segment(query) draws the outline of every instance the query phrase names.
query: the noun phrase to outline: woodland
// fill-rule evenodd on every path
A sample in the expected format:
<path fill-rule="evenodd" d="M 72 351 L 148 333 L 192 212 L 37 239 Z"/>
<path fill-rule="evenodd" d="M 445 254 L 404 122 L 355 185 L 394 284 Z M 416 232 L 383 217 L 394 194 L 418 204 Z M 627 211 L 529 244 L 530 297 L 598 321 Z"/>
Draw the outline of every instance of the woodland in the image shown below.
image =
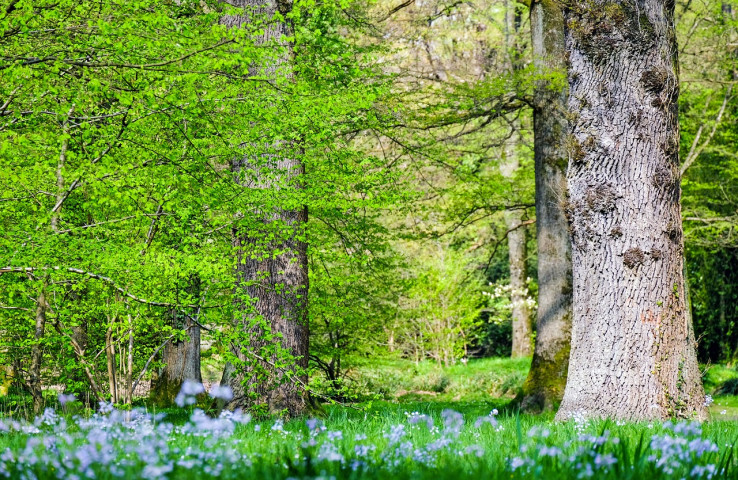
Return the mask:
<path fill-rule="evenodd" d="M 0 477 L 26 479 L 198 478 L 335 479 L 738 478 L 738 122 L 738 4 L 724 0 L 162 0 L 0 0 Z"/>

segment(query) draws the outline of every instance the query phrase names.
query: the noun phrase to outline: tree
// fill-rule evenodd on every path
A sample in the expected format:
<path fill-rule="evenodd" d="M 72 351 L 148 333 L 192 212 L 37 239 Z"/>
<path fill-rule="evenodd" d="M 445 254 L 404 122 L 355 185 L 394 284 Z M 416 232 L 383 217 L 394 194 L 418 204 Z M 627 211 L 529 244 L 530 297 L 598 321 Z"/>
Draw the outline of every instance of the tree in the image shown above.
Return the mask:
<path fill-rule="evenodd" d="M 683 266 L 683 240 L 680 209 L 677 52 L 673 2 L 648 0 L 634 4 L 627 1 L 600 2 L 576 1 L 565 11 L 567 54 L 569 58 L 569 99 L 571 134 L 569 138 L 568 209 L 572 231 L 573 301 L 572 347 L 566 390 L 556 418 L 565 419 L 575 414 L 636 420 L 679 417 L 704 419 L 708 415 L 696 356 L 694 332 L 685 308 Z"/>
<path fill-rule="evenodd" d="M 293 417 L 306 411 L 305 390 L 309 350 L 309 336 L 307 310 L 308 276 L 307 245 L 304 233 L 307 221 L 307 207 L 303 205 L 290 208 L 278 207 L 262 212 L 263 229 L 259 231 L 234 229 L 234 245 L 236 254 L 238 321 L 249 337 L 247 345 L 234 343 L 230 351 L 239 361 L 236 368 L 229 364 L 225 369 L 221 383 L 230 386 L 235 394 L 227 408 L 263 406 L 271 413 L 285 411 Z M 293 142 L 285 141 L 267 130 L 264 142 L 231 161 L 231 169 L 239 186 L 271 192 L 282 189 L 300 189 L 304 167 L 299 156 L 299 149 L 293 148 Z M 289 76 L 289 64 L 293 56 L 292 27 L 286 17 L 291 13 L 292 2 L 275 0 L 243 0 L 230 3 L 245 10 L 242 15 L 226 15 L 220 22 L 230 27 L 239 27 L 246 22 L 263 21 L 262 32 L 256 34 L 256 43 L 273 47 L 280 42 L 287 42 L 286 46 L 258 67 L 252 67 L 254 75 L 264 75 L 270 77 Z M 281 366 L 280 353 L 291 356 L 296 365 Z"/>
<path fill-rule="evenodd" d="M 171 327 L 176 331 L 182 331 L 183 335 L 176 335 L 165 344 L 162 355 L 162 360 L 165 365 L 158 377 L 152 391 L 152 395 L 156 402 L 163 405 L 172 405 L 184 382 L 188 380 L 202 384 L 201 361 L 201 337 L 200 318 L 201 308 L 195 309 L 174 308 L 165 314 L 171 319 Z M 188 305 L 199 304 L 201 292 L 201 281 L 197 275 L 192 275 L 187 278 L 183 298 L 178 299 L 182 303 Z"/>
<path fill-rule="evenodd" d="M 536 1 L 531 4 L 530 15 L 532 45 L 535 64 L 548 78 L 537 83 L 534 99 L 534 145 L 536 192 L 536 215 L 538 258 L 538 304 L 535 345 L 531 367 L 519 398 L 523 410 L 552 410 L 561 402 L 565 388 L 570 349 L 572 310 L 571 244 L 564 202 L 567 192 L 566 171 L 568 160 L 566 149 L 567 124 L 566 117 L 566 94 L 565 82 L 559 80 L 565 73 L 564 19 L 562 10 L 556 2 Z"/>
<path fill-rule="evenodd" d="M 504 217 L 507 228 L 507 236 L 510 282 L 512 301 L 512 350 L 511 354 L 513 358 L 531 356 L 533 348 L 533 328 L 531 314 L 526 302 L 528 269 L 527 268 L 527 231 L 524 225 L 524 212 L 519 209 L 512 209 L 504 212 Z M 504 32 L 506 52 L 508 60 L 507 65 L 511 72 L 518 67 L 520 53 L 517 39 L 520 21 L 520 14 L 514 1 L 508 0 L 505 4 L 505 27 Z M 500 166 L 502 177 L 511 178 L 520 167 L 517 149 L 521 140 L 519 131 L 521 127 L 520 119 L 516 118 L 510 125 L 512 131 L 504 147 L 504 159 Z"/>

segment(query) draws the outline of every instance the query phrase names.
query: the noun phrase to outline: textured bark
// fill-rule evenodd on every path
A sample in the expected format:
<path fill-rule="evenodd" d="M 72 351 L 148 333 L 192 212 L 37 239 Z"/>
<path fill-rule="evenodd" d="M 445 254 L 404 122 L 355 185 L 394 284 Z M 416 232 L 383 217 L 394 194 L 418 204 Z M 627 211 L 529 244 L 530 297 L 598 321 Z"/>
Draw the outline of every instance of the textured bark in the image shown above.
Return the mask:
<path fill-rule="evenodd" d="M 201 344 L 201 336 L 200 327 L 191 316 L 178 312 L 174 317 L 174 328 L 185 331 L 187 335 L 186 339 L 168 342 L 164 348 L 162 355 L 162 360 L 165 366 L 161 371 L 152 393 L 152 400 L 161 405 L 172 405 L 183 384 L 187 379 L 202 384 L 200 348 Z"/>
<path fill-rule="evenodd" d="M 227 365 L 221 383 L 231 387 L 235 397 L 225 408 L 261 406 L 274 413 L 286 411 L 291 417 L 303 414 L 307 407 L 303 386 L 307 383 L 306 373 L 309 350 L 309 336 L 307 314 L 308 271 L 307 260 L 307 244 L 300 239 L 307 221 L 307 208 L 290 210 L 276 209 L 272 212 L 265 212 L 263 220 L 267 228 L 276 222 L 291 232 L 290 236 L 266 244 L 251 232 L 234 231 L 234 245 L 237 251 L 237 298 L 244 294 L 253 301 L 238 304 L 237 309 L 241 311 L 240 324 L 251 339 L 247 345 L 232 345 L 232 352 L 239 360 L 243 368 Z M 265 145 L 265 151 L 257 163 L 248 157 L 233 160 L 231 167 L 237 182 L 245 184 L 244 179 L 249 176 L 253 179 L 249 186 L 262 189 L 300 188 L 295 180 L 304 174 L 304 168 L 299 158 L 286 158 L 284 145 Z M 267 0 L 237 0 L 230 3 L 237 6 L 249 8 L 257 14 L 272 18 L 278 12 L 284 15 L 292 8 L 291 1 Z M 264 353 L 274 341 L 265 339 L 265 329 L 280 335 L 281 347 L 296 359 L 296 365 L 285 368 L 277 367 L 278 360 L 274 355 Z M 272 21 L 267 24 L 259 41 L 265 43 L 290 35 L 291 26 L 281 21 Z M 264 66 L 259 74 L 282 75 L 276 68 L 290 60 L 293 50 L 289 46 L 283 58 L 275 59 L 273 64 Z M 239 26 L 249 21 L 248 15 L 223 17 L 222 22 L 230 26 Z M 301 372 L 287 378 L 286 370 Z M 265 175 L 260 173 L 266 166 L 270 172 Z M 276 250 L 283 253 L 273 255 Z"/>
<path fill-rule="evenodd" d="M 521 409 L 528 411 L 551 410 L 557 408 L 563 397 L 568 368 L 571 336 L 572 306 L 571 244 L 564 203 L 567 193 L 566 171 L 568 162 L 566 147 L 567 128 L 566 109 L 567 89 L 552 89 L 548 82 L 543 81 L 536 87 L 534 107 L 534 147 L 536 190 L 536 214 L 538 257 L 538 304 L 535 346 L 531 367 L 519 398 Z M 563 12 L 559 4 L 551 0 L 533 2 L 530 13 L 532 45 L 537 69 L 542 73 L 566 71 Z"/>
<path fill-rule="evenodd" d="M 572 229 L 572 240 L 574 320 L 568 381 L 557 419 L 565 419 L 578 412 L 584 416 L 640 420 L 674 417 L 705 419 L 708 413 L 696 357 L 694 333 L 686 311 L 683 269 L 683 241 L 680 210 L 679 139 L 677 116 L 678 83 L 676 39 L 673 22 L 673 3 L 662 0 L 644 0 L 637 3 L 580 0 L 568 5 L 566 43 L 569 56 L 569 105 L 572 134 L 569 139 L 569 212 Z"/>

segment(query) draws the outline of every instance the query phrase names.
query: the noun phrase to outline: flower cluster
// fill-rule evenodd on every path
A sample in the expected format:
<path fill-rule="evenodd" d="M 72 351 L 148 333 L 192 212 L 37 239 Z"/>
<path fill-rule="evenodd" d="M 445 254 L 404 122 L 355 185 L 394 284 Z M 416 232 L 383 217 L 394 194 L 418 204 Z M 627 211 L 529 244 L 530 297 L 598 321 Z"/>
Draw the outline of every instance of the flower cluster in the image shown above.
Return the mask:
<path fill-rule="evenodd" d="M 269 478 L 360 478 L 364 472 L 374 472 L 373 476 L 390 478 L 402 469 L 409 471 L 444 469 L 451 465 L 464 465 L 468 472 L 484 472 L 494 467 L 510 478 L 544 478 L 548 475 L 566 478 L 616 478 L 627 468 L 632 468 L 636 461 L 624 460 L 619 438 L 605 429 L 595 435 L 576 431 L 585 428 L 584 423 L 576 424 L 574 437 L 565 440 L 544 426 L 534 426 L 520 439 L 517 454 L 505 458 L 498 455 L 497 447 L 506 441 L 497 410 L 470 421 L 457 411 L 446 409 L 438 417 L 417 412 L 406 413 L 405 421 L 384 426 L 382 433 L 369 436 L 361 431 L 353 432 L 331 428 L 319 419 L 286 423 L 281 420 L 255 424 L 249 414 L 227 411 L 214 415 L 193 407 L 186 422 L 170 423 L 164 414 L 153 414 L 142 409 L 122 411 L 102 402 L 98 412 L 88 417 L 61 415 L 50 408 L 32 421 L 0 420 L 0 477 L 33 480 L 44 478 L 74 479 L 125 478 L 165 479 L 174 478 L 259 478 L 269 468 Z M 717 445 L 703 437 L 698 423 L 665 423 L 643 446 L 639 467 L 665 478 L 712 478 L 720 473 Z M 198 385 L 184 384 L 179 397 L 184 405 L 193 405 L 189 400 L 205 392 Z M 230 398 L 230 391 L 219 389 L 209 395 L 222 399 Z M 74 398 L 64 397 L 64 405 L 74 402 Z"/>

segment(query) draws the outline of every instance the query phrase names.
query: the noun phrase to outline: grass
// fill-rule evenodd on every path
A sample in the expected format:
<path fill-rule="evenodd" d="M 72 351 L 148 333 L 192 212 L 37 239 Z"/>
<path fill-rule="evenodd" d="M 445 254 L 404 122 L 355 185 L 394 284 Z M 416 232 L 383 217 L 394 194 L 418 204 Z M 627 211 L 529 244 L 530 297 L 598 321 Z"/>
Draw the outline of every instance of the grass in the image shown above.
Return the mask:
<path fill-rule="evenodd" d="M 505 403 L 513 398 L 525 380 L 530 364 L 530 359 L 486 358 L 471 361 L 465 365 L 461 363 L 445 368 L 434 362 L 427 361 L 416 363 L 405 360 L 389 359 L 353 360 L 358 365 L 351 373 L 351 377 L 357 380 L 359 390 L 367 396 L 376 395 L 385 400 L 404 402 L 491 402 L 496 404 Z"/>
<path fill-rule="evenodd" d="M 137 478 L 382 479 L 435 480 L 473 478 L 498 479 L 630 478 L 634 479 L 669 478 L 738 478 L 735 444 L 738 434 L 738 402 L 734 396 L 722 394 L 738 376 L 737 371 L 716 365 L 705 371 L 705 389 L 716 394 L 712 420 L 699 427 L 685 424 L 678 427 L 656 423 L 623 423 L 577 420 L 554 422 L 552 413 L 539 416 L 520 415 L 506 406 L 526 376 L 528 360 L 486 359 L 444 369 L 433 364 L 386 360 L 358 366 L 353 375 L 362 374 L 362 388 L 379 388 L 383 398 L 364 404 L 360 410 L 331 405 L 318 423 L 297 419 L 284 423 L 275 420 L 242 422 L 237 419 L 216 420 L 198 413 L 188 420 L 193 410 L 171 410 L 165 419 L 148 414 L 130 417 L 128 413 L 51 417 L 26 424 L 5 420 L 0 426 L 0 479 L 6 473 L 11 478 Z"/>

